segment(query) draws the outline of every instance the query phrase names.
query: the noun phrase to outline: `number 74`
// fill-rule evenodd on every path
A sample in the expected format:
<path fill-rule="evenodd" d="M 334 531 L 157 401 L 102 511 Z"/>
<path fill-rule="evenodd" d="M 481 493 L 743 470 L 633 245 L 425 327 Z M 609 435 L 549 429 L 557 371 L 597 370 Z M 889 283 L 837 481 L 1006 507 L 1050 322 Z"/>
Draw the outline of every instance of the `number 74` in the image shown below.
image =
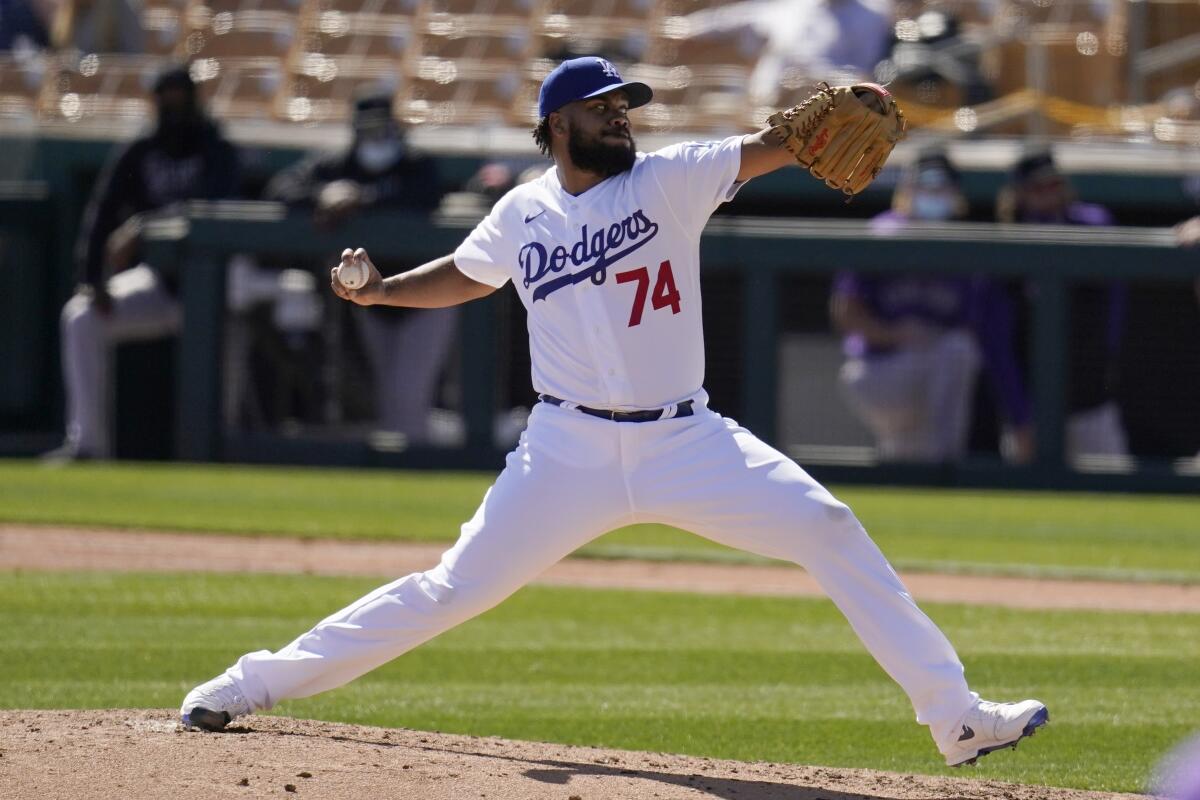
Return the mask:
<path fill-rule="evenodd" d="M 670 306 L 674 315 L 680 313 L 680 295 L 677 289 L 669 260 L 664 260 L 659 267 L 650 301 L 654 311 Z M 648 268 L 643 266 L 633 270 L 617 273 L 615 277 L 618 283 L 636 282 L 635 295 L 628 326 L 632 327 L 640 324 L 644 311 L 650 280 Z"/>

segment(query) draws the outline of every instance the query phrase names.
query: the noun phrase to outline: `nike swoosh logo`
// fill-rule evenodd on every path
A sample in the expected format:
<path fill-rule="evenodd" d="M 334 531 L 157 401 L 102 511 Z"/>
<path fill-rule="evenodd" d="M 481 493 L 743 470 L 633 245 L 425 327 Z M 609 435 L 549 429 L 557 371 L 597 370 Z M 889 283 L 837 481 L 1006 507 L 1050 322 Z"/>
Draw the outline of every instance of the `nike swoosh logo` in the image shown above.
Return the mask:
<path fill-rule="evenodd" d="M 532 215 L 527 215 L 524 220 L 526 224 L 530 223 L 533 220 L 545 213 L 546 209 L 542 209 L 541 211 L 536 214 Z"/>
<path fill-rule="evenodd" d="M 975 734 L 972 728 L 971 728 L 963 724 L 962 729 L 962 734 L 957 741 L 965 741 L 974 738 Z"/>

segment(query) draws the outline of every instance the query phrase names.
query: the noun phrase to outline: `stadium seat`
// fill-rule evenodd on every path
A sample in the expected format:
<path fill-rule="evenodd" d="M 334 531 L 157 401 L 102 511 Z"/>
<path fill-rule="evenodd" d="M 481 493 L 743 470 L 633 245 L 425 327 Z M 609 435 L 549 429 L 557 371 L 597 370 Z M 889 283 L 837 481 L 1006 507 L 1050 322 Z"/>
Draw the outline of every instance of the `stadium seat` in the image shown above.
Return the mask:
<path fill-rule="evenodd" d="M 1097 3 L 1085 0 L 1004 0 L 993 11 L 995 21 L 999 24 L 1026 27 L 1044 24 L 1073 25 L 1094 29 L 1103 29 L 1115 13 L 1116 4 Z"/>
<path fill-rule="evenodd" d="M 542 19 L 536 30 L 535 49 L 538 55 L 555 61 L 576 56 L 602 53 L 619 66 L 626 64 L 641 62 L 645 57 L 650 36 L 644 24 L 632 23 L 622 26 L 602 27 L 580 24 L 578 20 L 560 15 L 548 15 Z"/>
<path fill-rule="evenodd" d="M 684 16 L 699 11 L 731 5 L 742 0 L 660 0 L 659 9 L 660 14 L 666 18 Z"/>
<path fill-rule="evenodd" d="M 205 6 L 193 6 L 188 9 L 185 22 L 187 31 L 177 53 L 182 58 L 228 58 L 278 60 L 287 55 L 296 37 L 297 19 L 294 14 L 277 11 L 248 11 L 211 13 Z"/>
<path fill-rule="evenodd" d="M 419 61 L 401 93 L 400 111 L 402 118 L 409 123 L 491 125 L 526 124 L 519 120 L 521 110 L 518 101 L 522 84 L 521 67 L 515 64 L 505 69 L 493 64 L 425 58 Z"/>
<path fill-rule="evenodd" d="M 393 63 L 375 63 L 335 73 L 315 75 L 301 69 L 288 74 L 284 85 L 274 100 L 273 113 L 278 119 L 295 122 L 315 122 L 342 121 L 349 118 L 355 93 L 363 86 L 390 87 L 394 92 L 404 83 L 400 67 Z"/>
<path fill-rule="evenodd" d="M 665 35 L 657 36 L 651 41 L 645 63 L 662 66 L 718 66 L 730 69 L 738 69 L 748 74 L 755 64 L 761 51 L 758 42 L 752 48 L 749 41 L 740 36 L 728 36 L 716 34 L 697 36 L 675 35 L 668 29 Z"/>
<path fill-rule="evenodd" d="M 193 0 L 193 5 L 207 8 L 214 14 L 225 12 L 231 13 L 250 12 L 276 12 L 294 15 L 299 13 L 303 0 Z"/>
<path fill-rule="evenodd" d="M 306 0 L 301 11 L 302 15 L 306 17 L 330 11 L 338 11 L 344 13 L 367 13 L 394 16 L 415 17 L 421 9 L 421 0 Z"/>
<path fill-rule="evenodd" d="M 658 12 L 658 4 L 650 0 L 545 0 L 544 14 L 562 14 L 570 17 L 603 19 L 612 21 L 635 20 L 647 21 Z"/>
<path fill-rule="evenodd" d="M 641 127 L 664 132 L 680 130 L 699 131 L 735 131 L 752 129 L 751 114 L 746 94 L 745 73 L 740 67 L 734 69 L 679 66 L 636 65 L 623 73 L 627 79 L 645 82 L 654 88 L 654 102 L 637 113 L 636 122 Z"/>
<path fill-rule="evenodd" d="M 473 17 L 449 17 L 426 22 L 417 39 L 414 55 L 418 58 L 432 57 L 437 59 L 464 60 L 476 62 L 499 61 L 509 65 L 514 61 L 524 61 L 532 54 L 533 42 L 528 26 L 482 22 Z"/>
<path fill-rule="evenodd" d="M 414 36 L 411 19 L 390 15 L 328 11 L 306 21 L 301 39 L 291 59 L 293 71 L 326 81 L 343 76 L 366 72 L 387 73 L 401 68 L 412 44 Z"/>
<path fill-rule="evenodd" d="M 508 22 L 531 21 L 540 10 L 542 0 L 427 0 L 426 13 L 431 20 L 444 16 L 460 16 L 464 15 L 488 18 L 495 22 Z"/>
<path fill-rule="evenodd" d="M 182 21 L 183 15 L 178 8 L 167 6 L 148 6 L 142 10 L 140 21 L 145 34 L 144 41 L 147 54 L 166 56 L 171 55 L 178 49 L 182 30 Z"/>
<path fill-rule="evenodd" d="M 152 56 L 105 55 L 89 54 L 82 57 L 60 56 L 49 68 L 39 100 L 39 111 L 43 117 L 79 121 L 86 118 L 148 118 L 151 114 L 150 94 L 153 83 L 163 64 L 162 59 Z"/>
<path fill-rule="evenodd" d="M 597 41 L 639 33 L 642 41 L 636 52 L 623 48 L 616 52 L 625 56 L 642 57 L 649 34 L 658 28 L 659 6 L 650 0 L 546 0 L 541 20 L 540 29 L 548 33 L 567 34 Z M 617 57 L 612 51 L 598 47 L 589 51 Z M 578 48 L 575 52 L 586 52 L 588 48 Z"/>
<path fill-rule="evenodd" d="M 273 115 L 273 104 L 283 82 L 283 66 L 279 63 L 266 62 L 261 59 L 225 59 L 220 61 L 214 60 L 200 60 L 192 63 L 191 72 L 210 112 L 216 117 L 222 119 L 270 119 Z"/>
<path fill-rule="evenodd" d="M 988 54 L 986 71 L 993 81 L 997 94 L 1002 96 L 1027 87 L 1037 88 L 1041 79 L 1045 93 L 1053 97 L 1100 107 L 1123 100 L 1127 71 L 1125 50 L 1111 47 L 1112 43 L 1094 29 L 1080 26 L 1045 23 L 1030 27 L 1022 39 L 1006 42 Z M 1041 49 L 1044 54 L 1045 74 L 1040 78 L 1029 70 L 1031 61 L 1036 64 L 1029 51 L 1031 47 Z"/>
<path fill-rule="evenodd" d="M 666 84 L 682 93 L 682 100 L 675 106 L 666 103 L 668 110 L 662 111 L 664 130 L 680 126 L 698 130 L 735 130 L 747 128 L 750 114 L 747 85 L 758 55 L 757 50 L 751 51 L 740 38 L 715 35 L 688 37 L 662 35 L 654 39 L 650 45 L 647 66 L 666 69 Z M 665 101 L 668 96 L 664 93 L 660 99 Z M 667 34 L 673 33 L 668 25 Z"/>

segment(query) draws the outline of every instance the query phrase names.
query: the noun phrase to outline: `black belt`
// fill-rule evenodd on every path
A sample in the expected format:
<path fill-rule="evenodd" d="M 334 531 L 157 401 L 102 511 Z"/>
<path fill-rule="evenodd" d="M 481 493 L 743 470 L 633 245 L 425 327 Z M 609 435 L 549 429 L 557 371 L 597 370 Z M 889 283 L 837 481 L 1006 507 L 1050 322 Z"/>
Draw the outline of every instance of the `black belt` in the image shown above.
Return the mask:
<path fill-rule="evenodd" d="M 540 393 L 539 399 L 552 405 L 570 408 L 595 417 L 618 422 L 645 422 L 656 421 L 666 418 L 679 418 L 693 415 L 693 400 L 688 400 L 674 406 L 674 413 L 670 414 L 672 407 L 667 408 L 633 411 L 622 411 L 602 409 L 598 409 L 566 402 L 556 397 Z"/>

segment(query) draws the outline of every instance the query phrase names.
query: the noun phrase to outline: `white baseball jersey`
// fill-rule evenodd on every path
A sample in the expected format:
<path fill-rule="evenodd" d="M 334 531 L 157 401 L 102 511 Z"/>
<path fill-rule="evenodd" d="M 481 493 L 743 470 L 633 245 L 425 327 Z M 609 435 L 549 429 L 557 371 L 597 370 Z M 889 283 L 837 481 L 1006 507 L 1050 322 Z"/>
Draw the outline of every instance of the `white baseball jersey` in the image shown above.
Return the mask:
<path fill-rule="evenodd" d="M 576 197 L 561 186 L 556 168 L 506 194 L 454 253 L 455 265 L 470 278 L 497 288 L 512 279 L 527 310 L 534 390 L 587 406 L 626 410 L 664 407 L 695 395 L 703 387 L 704 359 L 699 271 L 699 233 L 715 209 L 734 195 L 741 161 L 741 136 L 717 142 L 677 144 L 652 153 L 638 153 L 633 169 L 606 180 Z"/>

